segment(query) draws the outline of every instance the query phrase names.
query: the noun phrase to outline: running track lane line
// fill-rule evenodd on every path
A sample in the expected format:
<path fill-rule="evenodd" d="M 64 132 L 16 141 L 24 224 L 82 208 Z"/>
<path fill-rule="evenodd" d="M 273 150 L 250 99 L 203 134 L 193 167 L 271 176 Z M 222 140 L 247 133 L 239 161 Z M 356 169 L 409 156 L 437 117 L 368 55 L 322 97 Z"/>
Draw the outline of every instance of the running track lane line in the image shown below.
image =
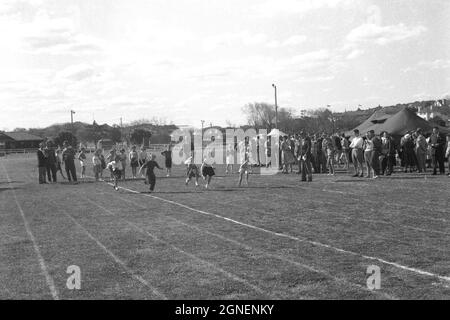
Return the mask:
<path fill-rule="evenodd" d="M 415 268 L 406 266 L 380 258 L 361 254 L 343 249 L 319 242 L 293 236 L 282 233 L 276 232 L 242 222 L 216 214 L 196 209 L 174 201 L 162 198 L 149 194 L 143 194 L 137 191 L 122 187 L 118 188 L 137 194 L 140 194 L 187 209 L 201 214 L 211 216 L 252 229 L 280 237 L 289 239 L 294 241 L 305 242 L 318 246 L 326 248 L 345 254 L 361 257 L 365 259 L 372 260 L 404 270 L 426 276 L 437 278 L 444 281 L 450 282 L 450 276 L 443 276 Z M 107 182 L 107 184 L 113 186 L 112 183 Z"/>
<path fill-rule="evenodd" d="M 8 186 L 11 190 L 13 194 L 14 199 L 19 210 L 27 233 L 32 242 L 34 250 L 37 256 L 41 270 L 45 278 L 50 291 L 52 296 L 54 300 L 59 300 L 59 296 L 53 280 L 48 271 L 48 269 L 40 251 L 39 247 L 26 219 L 24 212 L 17 198 L 15 191 L 11 186 L 11 180 L 2 161 L 2 168 L 6 175 L 8 182 Z"/>
<path fill-rule="evenodd" d="M 62 211 L 64 215 L 65 215 L 70 219 L 93 241 L 105 252 L 118 264 L 129 274 L 136 280 L 151 290 L 154 295 L 164 300 L 167 300 L 167 298 L 164 294 L 160 293 L 157 289 L 150 285 L 145 279 L 138 275 L 129 268 L 127 267 L 125 263 L 112 252 L 97 239 L 85 228 L 74 218 L 64 209 L 58 207 L 58 210 Z"/>
<path fill-rule="evenodd" d="M 215 233 L 194 225 L 187 223 L 175 218 L 164 215 L 164 217 L 179 224 L 187 227 L 202 233 L 210 235 L 220 239 L 224 241 L 229 242 L 237 246 L 245 248 L 247 250 L 251 251 L 270 257 L 296 266 L 310 271 L 316 273 L 320 274 L 338 283 L 342 283 L 347 286 L 356 288 L 361 290 L 366 291 L 375 295 L 379 295 L 391 300 L 398 300 L 398 298 L 394 296 L 374 290 L 370 290 L 366 287 L 350 282 L 343 278 L 339 278 L 334 276 L 323 270 L 283 257 L 279 255 L 270 253 L 263 250 L 255 248 L 251 246 Z M 117 197 L 123 200 L 142 209 L 149 209 L 139 203 L 137 203 L 120 196 Z"/>
<path fill-rule="evenodd" d="M 127 220 L 119 216 L 108 209 L 95 202 L 88 198 L 86 200 L 104 211 L 110 215 L 115 217 L 125 222 L 140 232 L 146 235 L 154 240 L 154 241 L 162 243 L 167 246 L 180 253 L 187 256 L 195 261 L 199 263 L 210 267 L 223 274 L 231 279 L 244 285 L 252 289 L 261 294 L 265 294 L 270 297 L 271 295 L 262 289 L 257 286 L 252 284 L 248 281 L 223 269 L 215 264 L 202 259 L 190 253 L 185 251 L 180 248 L 165 241 L 160 239 L 156 236 L 146 230 Z"/>

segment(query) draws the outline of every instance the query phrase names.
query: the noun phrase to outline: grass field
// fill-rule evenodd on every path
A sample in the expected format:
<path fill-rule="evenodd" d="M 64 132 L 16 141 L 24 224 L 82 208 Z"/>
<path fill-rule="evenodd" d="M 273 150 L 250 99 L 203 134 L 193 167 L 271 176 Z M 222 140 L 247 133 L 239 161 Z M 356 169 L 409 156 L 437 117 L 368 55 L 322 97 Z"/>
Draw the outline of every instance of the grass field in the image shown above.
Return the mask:
<path fill-rule="evenodd" d="M 0 159 L 0 299 L 423 299 L 450 299 L 450 181 L 449 177 L 412 174 L 397 174 L 375 180 L 350 178 L 348 174 L 340 173 L 335 177 L 315 174 L 313 183 L 300 182 L 299 175 L 250 176 L 250 187 L 236 188 L 237 175 L 225 175 L 223 167 L 218 166 L 210 190 L 184 185 L 185 167 L 174 167 L 174 177 L 167 178 L 159 170 L 155 194 L 149 194 L 142 180 L 122 182 L 120 192 L 115 192 L 110 184 L 86 179 L 76 186 L 63 181 L 56 184 L 38 185 L 36 159 L 34 155 Z M 70 275 L 65 272 L 71 264 L 81 268 L 81 290 L 69 290 L 65 284 Z M 372 291 L 367 288 L 367 267 L 377 265 L 381 271 L 381 289 Z"/>

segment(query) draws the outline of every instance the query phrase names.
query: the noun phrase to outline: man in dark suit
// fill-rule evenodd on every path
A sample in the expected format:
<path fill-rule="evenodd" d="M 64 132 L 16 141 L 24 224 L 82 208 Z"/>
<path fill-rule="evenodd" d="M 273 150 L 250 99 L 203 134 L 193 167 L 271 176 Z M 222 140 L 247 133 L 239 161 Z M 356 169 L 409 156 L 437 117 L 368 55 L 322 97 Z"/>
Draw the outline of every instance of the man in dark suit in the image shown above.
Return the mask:
<path fill-rule="evenodd" d="M 432 155 L 433 171 L 433 175 L 437 175 L 437 167 L 439 164 L 439 168 L 440 174 L 445 174 L 444 160 L 444 156 L 445 150 L 444 151 L 445 143 L 446 143 L 444 137 L 440 135 L 439 128 L 434 126 L 433 131 L 433 132 L 430 138 L 430 144 L 432 148 Z"/>
<path fill-rule="evenodd" d="M 67 141 L 64 141 L 63 144 L 64 149 L 63 150 L 62 155 L 65 166 L 65 168 L 67 175 L 69 181 L 72 181 L 77 182 L 77 177 L 76 173 L 75 162 L 74 163 L 76 153 L 72 146 L 69 145 Z"/>
<path fill-rule="evenodd" d="M 46 167 L 47 177 L 49 182 L 53 181 L 55 184 L 57 181 L 57 177 L 56 172 L 57 174 L 56 165 L 56 161 L 57 163 L 56 157 L 55 150 L 51 141 L 47 141 L 46 146 L 44 150 L 47 160 L 46 163 Z"/>
<path fill-rule="evenodd" d="M 308 135 L 303 132 L 301 132 L 302 145 L 301 146 L 300 154 L 301 176 L 301 181 L 306 181 L 311 182 L 312 180 L 312 175 L 311 154 L 311 139 Z"/>
<path fill-rule="evenodd" d="M 369 138 L 372 142 L 373 144 L 373 148 L 370 161 L 372 167 L 374 171 L 374 177 L 372 178 L 377 178 L 380 174 L 380 165 L 379 161 L 380 155 L 382 151 L 382 143 L 380 138 L 375 135 L 374 130 L 370 130 L 369 133 Z"/>
<path fill-rule="evenodd" d="M 40 142 L 38 152 L 37 150 L 38 166 L 39 184 L 46 184 L 46 158 L 44 148 L 44 143 L 41 143 Z"/>

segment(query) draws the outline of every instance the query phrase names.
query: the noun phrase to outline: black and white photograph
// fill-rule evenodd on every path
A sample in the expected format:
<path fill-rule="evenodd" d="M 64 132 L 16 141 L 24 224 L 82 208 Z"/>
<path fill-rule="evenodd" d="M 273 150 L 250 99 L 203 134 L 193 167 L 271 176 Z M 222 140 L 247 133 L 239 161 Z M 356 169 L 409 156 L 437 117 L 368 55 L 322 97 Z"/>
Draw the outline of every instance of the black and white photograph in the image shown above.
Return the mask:
<path fill-rule="evenodd" d="M 0 0 L 0 300 L 144 300 L 168 302 L 160 319 L 274 318 L 288 301 L 323 300 L 450 300 L 450 0 Z"/>

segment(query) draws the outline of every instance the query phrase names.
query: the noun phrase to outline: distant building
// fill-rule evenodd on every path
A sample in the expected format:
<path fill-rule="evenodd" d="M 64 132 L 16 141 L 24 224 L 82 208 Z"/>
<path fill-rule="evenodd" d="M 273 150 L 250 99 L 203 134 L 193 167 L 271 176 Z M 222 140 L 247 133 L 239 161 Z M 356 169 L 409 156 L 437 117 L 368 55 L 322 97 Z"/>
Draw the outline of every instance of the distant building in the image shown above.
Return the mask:
<path fill-rule="evenodd" d="M 449 121 L 450 117 L 438 111 L 439 108 L 444 107 L 446 106 L 448 101 L 444 99 L 440 100 L 437 100 L 430 103 L 423 107 L 419 106 L 418 109 L 417 115 L 422 118 L 428 121 L 436 117 L 438 117 L 447 122 Z"/>
<path fill-rule="evenodd" d="M 0 149 L 20 149 L 39 148 L 39 144 L 45 139 L 25 132 L 0 132 Z"/>

